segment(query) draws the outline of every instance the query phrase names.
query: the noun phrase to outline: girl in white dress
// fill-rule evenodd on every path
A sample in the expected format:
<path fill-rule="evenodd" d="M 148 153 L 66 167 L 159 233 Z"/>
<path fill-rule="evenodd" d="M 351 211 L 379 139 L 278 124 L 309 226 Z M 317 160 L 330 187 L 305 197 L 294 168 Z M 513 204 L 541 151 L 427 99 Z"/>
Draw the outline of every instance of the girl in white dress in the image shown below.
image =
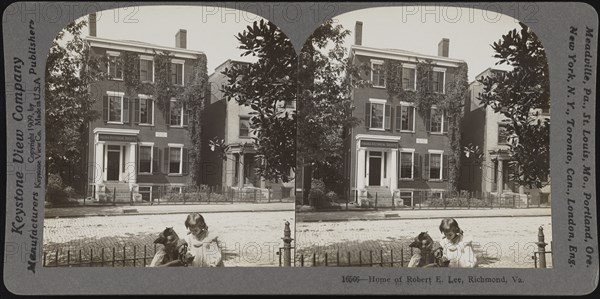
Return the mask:
<path fill-rule="evenodd" d="M 188 230 L 188 233 L 184 239 L 187 244 L 187 254 L 190 260 L 194 257 L 190 264 L 191 267 L 222 267 L 223 265 L 221 249 L 218 242 L 218 237 L 215 235 L 210 233 L 203 217 L 200 213 L 192 213 L 187 216 L 185 225 Z"/>
<path fill-rule="evenodd" d="M 443 236 L 440 244 L 443 250 L 443 258 L 444 258 L 450 261 L 448 267 L 467 268 L 475 268 L 477 260 L 472 247 L 472 241 L 470 237 L 465 237 L 456 220 L 452 218 L 444 218 L 441 222 L 439 229 Z"/>

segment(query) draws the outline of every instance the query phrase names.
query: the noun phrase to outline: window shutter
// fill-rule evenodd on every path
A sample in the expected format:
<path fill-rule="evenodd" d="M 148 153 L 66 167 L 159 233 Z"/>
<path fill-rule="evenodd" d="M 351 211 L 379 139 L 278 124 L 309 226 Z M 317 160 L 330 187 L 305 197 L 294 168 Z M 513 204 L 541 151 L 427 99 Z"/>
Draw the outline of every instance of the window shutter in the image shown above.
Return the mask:
<path fill-rule="evenodd" d="M 425 180 L 429 180 L 430 179 L 429 162 L 429 154 L 425 154 L 424 157 L 424 166 L 422 171 L 423 177 Z"/>
<path fill-rule="evenodd" d="M 444 180 L 448 180 L 449 172 L 449 162 L 448 155 L 443 155 L 442 160 L 443 158 L 442 169 L 442 179 Z"/>
<path fill-rule="evenodd" d="M 103 97 L 103 119 L 106 123 L 108 120 L 108 110 L 109 102 L 108 97 L 109 96 L 105 95 Z"/>
<path fill-rule="evenodd" d="M 448 132 L 449 124 L 448 114 L 445 110 L 443 113 L 443 133 L 447 133 Z"/>
<path fill-rule="evenodd" d="M 187 148 L 183 148 L 182 151 L 182 157 L 183 155 L 182 161 L 183 159 L 182 172 L 183 174 L 187 174 L 188 172 L 188 167 L 189 169 L 188 162 L 189 164 L 188 150 Z"/>
<path fill-rule="evenodd" d="M 414 153 L 413 160 L 413 179 L 419 178 L 420 176 L 420 157 L 418 153 Z"/>
<path fill-rule="evenodd" d="M 153 159 L 152 164 L 153 162 L 152 169 L 152 170 L 154 174 L 158 174 L 160 171 L 159 172 L 160 164 L 160 149 L 157 147 L 153 147 Z"/>
<path fill-rule="evenodd" d="M 169 174 L 169 147 L 165 147 L 164 149 L 163 160 L 163 171 L 165 174 Z"/>
<path fill-rule="evenodd" d="M 136 99 L 138 98 L 134 99 L 134 118 L 134 122 L 136 125 L 139 124 L 140 120 L 140 99 Z"/>
<path fill-rule="evenodd" d="M 385 107 L 385 126 L 385 130 L 391 130 L 391 106 L 390 104 L 386 104 Z"/>
<path fill-rule="evenodd" d="M 396 122 L 395 126 L 395 130 L 398 131 L 402 130 L 401 129 L 401 110 L 402 106 L 396 106 L 395 122 Z"/>
<path fill-rule="evenodd" d="M 425 112 L 424 114 L 425 118 L 425 122 L 426 130 L 427 132 L 431 132 L 431 124 L 430 120 L 431 114 L 431 109 L 430 109 L 426 111 Z"/>
<path fill-rule="evenodd" d="M 184 126 L 188 126 L 189 120 L 189 111 L 186 106 L 188 105 L 183 105 L 182 109 L 183 125 Z"/>
<path fill-rule="evenodd" d="M 130 120 L 130 103 L 129 98 L 124 97 L 123 100 L 123 109 L 122 113 L 123 117 L 123 123 L 128 124 Z"/>
<path fill-rule="evenodd" d="M 368 130 L 370 127 L 370 121 L 371 105 L 368 101 L 366 104 L 365 102 L 365 126 Z"/>

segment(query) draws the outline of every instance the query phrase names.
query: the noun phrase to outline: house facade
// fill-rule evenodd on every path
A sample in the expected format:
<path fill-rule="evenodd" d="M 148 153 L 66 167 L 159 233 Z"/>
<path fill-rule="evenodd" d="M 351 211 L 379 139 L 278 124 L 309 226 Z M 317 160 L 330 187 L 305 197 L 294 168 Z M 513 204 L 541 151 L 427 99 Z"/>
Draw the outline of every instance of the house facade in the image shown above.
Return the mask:
<path fill-rule="evenodd" d="M 106 200 L 106 195 L 115 194 L 114 201 L 153 201 L 165 192 L 180 193 L 183 187 L 191 184 L 189 153 L 191 145 L 188 129 L 189 117 L 187 108 L 173 96 L 168 104 L 161 104 L 154 97 L 152 92 L 141 92 L 137 89 L 127 88 L 125 72 L 133 72 L 135 80 L 142 84 L 156 88 L 158 67 L 157 62 L 157 53 L 170 53 L 168 84 L 175 87 L 184 88 L 189 82 L 195 63 L 199 57 L 204 56 L 202 52 L 186 49 L 187 35 L 186 30 L 179 30 L 175 36 L 175 47 L 154 45 L 142 42 L 106 39 L 96 36 L 95 16 L 90 15 L 90 34 L 87 40 L 90 46 L 90 52 L 93 57 L 107 57 L 108 61 L 106 71 L 110 77 L 106 80 L 93 83 L 89 88 L 96 99 L 93 109 L 100 112 L 103 116 L 89 124 L 87 162 L 88 160 L 88 194 L 92 194 L 97 200 Z M 136 58 L 127 63 L 125 55 Z M 133 67 L 133 71 L 126 68 Z"/>
<path fill-rule="evenodd" d="M 362 46 L 362 22 L 357 22 L 355 32 L 355 43 L 351 48 L 351 61 L 356 65 L 368 65 L 371 71 L 363 78 L 371 82 L 370 86 L 357 88 L 351 91 L 355 109 L 352 114 L 362 120 L 362 124 L 351 129 L 346 136 L 345 171 L 350 180 L 350 196 L 359 204 L 371 202 L 376 198 L 378 206 L 405 206 L 414 205 L 418 197 L 437 198 L 441 199 L 444 192 L 448 190 L 449 161 L 448 156 L 451 152 L 448 134 L 449 123 L 446 111 L 434 105 L 426 111 L 417 108 L 416 102 L 397 96 L 390 96 L 387 88 L 389 81 L 386 77 L 385 61 L 393 61 L 401 64 L 401 82 L 403 90 L 418 95 L 418 89 L 423 87 L 417 82 L 420 77 L 418 63 L 426 61 L 432 66 L 427 85 L 431 92 L 444 96 L 448 89 L 449 83 L 457 76 L 459 67 L 467 64 L 462 60 L 449 58 L 449 39 L 443 39 L 438 46 L 438 56 L 427 55 L 396 49 L 385 49 Z"/>
<path fill-rule="evenodd" d="M 267 180 L 256 172 L 262 160 L 257 155 L 254 141 L 255 133 L 250 127 L 250 121 L 254 111 L 251 107 L 240 105 L 235 101 L 225 99 L 221 90 L 228 82 L 228 77 L 223 74 L 224 70 L 235 65 L 240 66 L 248 63 L 229 59 L 219 65 L 209 77 L 209 82 L 211 90 L 210 103 L 206 104 L 203 113 L 203 128 L 202 133 L 203 139 L 202 158 L 206 170 L 203 175 L 203 183 L 224 190 L 231 190 L 237 193 L 245 193 L 255 195 L 255 189 L 261 198 L 257 200 L 273 198 L 288 198 L 293 197 L 293 190 L 294 182 L 283 183 Z M 220 152 L 211 148 L 208 140 L 217 140 L 223 142 L 225 152 Z M 293 107 L 283 105 L 281 109 L 293 109 Z"/>
<path fill-rule="evenodd" d="M 484 91 L 484 86 L 479 82 L 482 78 L 503 74 L 503 70 L 488 68 L 476 76 L 474 81 L 469 84 L 469 97 L 467 101 L 462 133 L 463 144 L 479 147 L 481 154 L 481 161 L 465 162 L 461 169 L 461 189 L 490 193 L 500 196 L 518 195 L 524 201 L 528 200 L 526 194 L 530 195 L 530 204 L 545 203 L 550 202 L 550 187 L 549 183 L 541 189 L 533 188 L 528 188 L 519 185 L 511 179 L 511 158 L 506 127 L 509 120 L 500 113 L 495 112 L 491 107 L 485 107 L 478 99 L 479 94 Z M 535 110 L 539 118 L 550 118 L 549 108 Z"/>

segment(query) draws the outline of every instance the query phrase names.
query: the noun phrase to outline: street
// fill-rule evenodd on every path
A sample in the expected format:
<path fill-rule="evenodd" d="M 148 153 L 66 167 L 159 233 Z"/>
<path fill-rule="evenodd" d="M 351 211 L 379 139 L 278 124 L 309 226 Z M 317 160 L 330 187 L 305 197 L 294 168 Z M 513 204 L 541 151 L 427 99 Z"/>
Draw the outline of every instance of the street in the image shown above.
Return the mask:
<path fill-rule="evenodd" d="M 297 265 L 302 254 L 305 265 L 312 265 L 313 255 L 316 251 L 318 265 L 324 265 L 324 253 L 327 252 L 330 264 L 335 264 L 336 254 L 340 252 L 342 264 L 346 261 L 349 252 L 353 263 L 357 263 L 361 251 L 363 264 L 371 262 L 370 252 L 374 254 L 373 261 L 379 263 L 382 254 L 384 262 L 390 260 L 390 251 L 393 250 L 394 260 L 398 259 L 403 247 L 406 262 L 410 257 L 408 245 L 420 232 L 428 232 L 436 242 L 442 237 L 438 229 L 441 219 L 386 220 L 326 222 L 296 222 L 296 261 Z M 534 268 L 532 257 L 537 248 L 534 242 L 538 241 L 538 228 L 543 225 L 545 237 L 545 242 L 549 244 L 552 239 L 551 216 L 535 216 L 531 217 L 456 218 L 465 235 L 472 237 L 474 248 L 478 261 L 478 267 L 495 268 Z M 547 253 L 547 266 L 552 267 L 551 255 Z M 548 245 L 545 249 L 549 252 L 552 248 Z"/>
<path fill-rule="evenodd" d="M 167 227 L 173 227 L 181 238 L 187 233 L 184 223 L 187 214 L 164 214 L 158 215 L 98 216 L 94 217 L 52 218 L 44 219 L 44 251 L 51 252 L 59 248 L 63 254 L 67 249 L 74 253 L 81 249 L 86 253 L 91 249 L 98 253 L 104 247 L 108 252 L 114 247 L 132 246 L 137 245 L 139 251 L 145 244 L 150 248 L 159 233 Z M 237 212 L 207 213 L 203 214 L 210 231 L 219 236 L 219 240 L 223 248 L 225 267 L 248 266 L 279 266 L 279 257 L 275 254 L 283 244 L 282 240 L 285 222 L 289 220 L 292 233 L 294 229 L 294 211 L 262 212 Z"/>

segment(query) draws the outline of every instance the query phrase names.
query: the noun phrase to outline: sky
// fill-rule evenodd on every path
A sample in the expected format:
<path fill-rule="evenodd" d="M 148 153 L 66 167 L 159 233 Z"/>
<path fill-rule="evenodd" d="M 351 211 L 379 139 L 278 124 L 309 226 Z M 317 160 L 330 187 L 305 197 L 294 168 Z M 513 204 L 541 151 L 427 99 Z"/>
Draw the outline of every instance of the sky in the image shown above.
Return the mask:
<path fill-rule="evenodd" d="M 494 65 L 497 60 L 493 58 L 493 51 L 490 45 L 500 39 L 502 35 L 519 26 L 516 20 L 506 15 L 470 8 L 442 7 L 438 6 L 426 8 L 414 5 L 414 7 L 389 7 L 358 10 L 333 17 L 335 22 L 354 32 L 355 21 L 363 21 L 363 46 L 379 48 L 392 48 L 412 51 L 429 55 L 437 55 L 437 44 L 443 38 L 450 38 L 449 57 L 466 61 L 469 68 L 469 81 L 473 80 L 476 75 L 489 67 L 508 68 Z M 244 11 L 231 12 L 227 15 L 206 13 L 211 9 L 195 6 L 139 6 L 135 8 L 121 8 L 97 13 L 97 37 L 121 40 L 136 40 L 171 47 L 175 47 L 175 34 L 180 29 L 187 29 L 187 49 L 203 51 L 207 55 L 209 73 L 227 59 L 246 61 L 252 61 L 252 57 L 240 57 L 239 43 L 235 36 L 261 17 Z M 354 42 L 354 33 L 345 40 L 348 47 Z M 86 27 L 84 35 L 88 32 Z"/>

